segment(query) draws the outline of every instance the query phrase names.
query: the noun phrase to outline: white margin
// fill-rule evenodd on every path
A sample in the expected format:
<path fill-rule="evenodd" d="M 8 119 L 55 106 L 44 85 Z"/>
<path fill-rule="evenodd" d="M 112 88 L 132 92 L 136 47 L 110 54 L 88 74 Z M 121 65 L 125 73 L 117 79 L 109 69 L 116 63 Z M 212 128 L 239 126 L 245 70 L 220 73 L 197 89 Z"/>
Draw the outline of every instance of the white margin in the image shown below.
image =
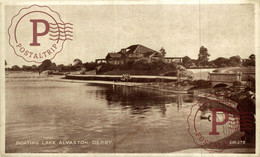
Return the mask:
<path fill-rule="evenodd" d="M 260 156 L 260 149 L 259 145 L 260 141 L 260 124 L 259 122 L 260 106 L 258 105 L 260 100 L 256 94 L 256 115 L 258 115 L 256 118 L 257 123 L 256 138 L 256 154 L 219 154 L 197 153 L 189 153 L 185 154 L 181 153 L 162 153 L 164 154 L 156 153 L 150 153 L 142 154 L 134 153 L 136 154 L 116 153 L 117 154 L 112 153 L 106 154 L 108 153 L 9 153 L 5 154 L 5 104 L 5 74 L 4 70 L 5 68 L 4 64 L 5 58 L 5 42 L 8 42 L 6 34 L 5 22 L 9 22 L 5 20 L 5 5 L 30 5 L 34 4 L 43 5 L 112 5 L 136 5 L 145 4 L 149 5 L 166 4 L 174 4 L 172 5 L 181 4 L 185 5 L 190 4 L 248 4 L 255 4 L 255 35 L 256 75 L 257 80 L 260 80 L 259 69 L 259 62 L 258 58 L 260 55 L 260 49 L 259 45 L 260 39 L 260 29 L 259 31 L 260 21 L 259 0 L 139 0 L 108 0 L 100 1 L 102 0 L 84 1 L 63 1 L 59 0 L 51 1 L 48 0 L 44 1 L 35 0 L 35 1 L 26 1 L 20 0 L 18 3 L 17 0 L 4 0 L 0 2 L 1 11 L 0 18 L 0 37 L 1 35 L 0 44 L 0 88 L 1 96 L 0 94 L 1 110 L 0 114 L 1 118 L 1 131 L 0 136 L 1 141 L 0 153 L 1 151 L 0 157 L 21 157 L 52 156 L 56 157 L 59 156 L 66 157 L 70 156 L 79 157 L 86 156 L 91 157 L 102 156 L 106 157 L 139 156 L 147 156 L 151 157 L 164 156 L 168 157 L 169 156 L 196 156 L 200 157 L 205 156 L 217 156 L 215 157 L 224 156 L 240 157 L 245 156 Z M 260 83 L 256 80 L 256 93 L 260 93 L 260 89 L 258 87 Z"/>

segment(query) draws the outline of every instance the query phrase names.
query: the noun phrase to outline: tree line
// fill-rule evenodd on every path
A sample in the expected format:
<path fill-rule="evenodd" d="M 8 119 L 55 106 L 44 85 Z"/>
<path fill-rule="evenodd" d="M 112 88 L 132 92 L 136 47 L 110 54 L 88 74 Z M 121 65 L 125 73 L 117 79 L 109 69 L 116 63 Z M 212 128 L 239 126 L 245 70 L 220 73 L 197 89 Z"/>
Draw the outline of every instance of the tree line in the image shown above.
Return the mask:
<path fill-rule="evenodd" d="M 238 55 L 230 57 L 231 58 L 220 57 L 214 60 L 210 61 L 209 60 L 210 55 L 207 48 L 201 46 L 199 50 L 198 59 L 192 59 L 187 56 L 183 57 L 182 63 L 177 63 L 187 68 L 217 68 L 226 67 L 249 66 L 255 66 L 255 55 L 251 54 L 247 59 L 243 59 Z M 20 67 L 17 65 L 15 65 L 10 68 L 6 68 L 6 70 L 13 71 L 34 71 L 55 70 L 62 72 L 66 72 L 80 70 L 83 68 L 85 71 L 94 70 L 102 63 L 88 62 L 84 63 L 79 59 L 75 59 L 72 63 L 67 65 L 61 64 L 57 65 L 50 60 L 46 60 L 42 62 L 39 66 L 35 65 L 30 66 L 24 65 Z M 154 69 L 160 70 L 164 69 L 165 70 L 171 68 L 176 69 L 176 65 L 169 65 L 161 61 L 152 63 L 148 63 L 144 58 L 133 63 L 126 63 L 122 65 L 109 65 L 103 66 L 101 70 L 106 71 L 113 69 L 118 68 L 122 70 L 156 70 Z M 7 63 L 5 60 L 5 66 Z"/>
<path fill-rule="evenodd" d="M 195 67 L 201 68 L 205 67 L 214 68 L 229 67 L 233 67 L 246 66 L 244 67 L 251 66 L 255 66 L 255 56 L 256 55 L 252 54 L 246 59 L 242 59 L 239 55 L 233 56 L 229 58 L 222 57 L 218 57 L 217 59 L 210 61 L 209 60 L 210 55 L 208 52 L 207 48 L 206 48 L 202 46 L 199 51 L 198 58 L 197 60 L 191 59 L 191 58 L 187 56 L 183 57 L 183 60 L 182 65 L 187 68 L 197 68 Z"/>
<path fill-rule="evenodd" d="M 94 70 L 99 64 L 94 63 L 96 62 L 89 62 L 83 63 L 80 59 L 76 59 L 73 61 L 74 62 L 67 65 L 61 64 L 57 65 L 50 60 L 45 60 L 39 65 L 34 65 L 30 66 L 24 65 L 20 67 L 17 65 L 15 65 L 10 68 L 6 68 L 6 70 L 11 71 L 39 71 L 39 72 L 47 70 L 51 70 L 63 72 L 68 72 L 73 71 L 80 70 L 83 68 L 87 70 Z M 5 65 L 7 65 L 7 63 L 5 60 Z"/>

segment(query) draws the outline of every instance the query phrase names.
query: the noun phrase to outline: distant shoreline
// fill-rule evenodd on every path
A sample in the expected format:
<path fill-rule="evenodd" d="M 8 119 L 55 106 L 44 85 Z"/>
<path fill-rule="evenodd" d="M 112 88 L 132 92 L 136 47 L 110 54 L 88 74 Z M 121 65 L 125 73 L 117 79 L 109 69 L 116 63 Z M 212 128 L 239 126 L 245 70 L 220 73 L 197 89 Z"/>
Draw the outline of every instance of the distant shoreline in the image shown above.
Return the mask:
<path fill-rule="evenodd" d="M 10 75 L 6 75 L 6 78 L 17 78 L 39 79 L 43 79 L 60 82 L 64 82 L 81 83 L 103 84 L 121 86 L 134 87 L 143 88 L 153 90 L 161 91 L 163 92 L 180 93 L 184 94 L 191 93 L 190 89 L 195 86 L 190 85 L 188 86 L 178 85 L 176 85 L 176 79 L 171 81 L 163 82 L 158 81 L 157 83 L 156 81 L 150 82 L 133 82 L 135 81 L 129 82 L 116 81 L 102 80 L 85 80 L 81 78 L 84 75 L 74 75 L 75 79 L 69 79 L 64 77 L 66 76 L 62 75 L 40 75 L 36 72 L 23 72 L 19 71 L 20 72 L 11 72 Z M 147 77 L 159 78 L 162 76 L 148 76 Z M 21 76 L 21 72 L 26 74 L 23 76 Z M 139 77 L 145 77 L 143 76 L 136 76 Z M 79 77 L 82 79 L 77 79 Z M 169 77 L 164 77 L 167 78 L 171 78 Z M 26 73 L 28 74 L 27 76 Z"/>

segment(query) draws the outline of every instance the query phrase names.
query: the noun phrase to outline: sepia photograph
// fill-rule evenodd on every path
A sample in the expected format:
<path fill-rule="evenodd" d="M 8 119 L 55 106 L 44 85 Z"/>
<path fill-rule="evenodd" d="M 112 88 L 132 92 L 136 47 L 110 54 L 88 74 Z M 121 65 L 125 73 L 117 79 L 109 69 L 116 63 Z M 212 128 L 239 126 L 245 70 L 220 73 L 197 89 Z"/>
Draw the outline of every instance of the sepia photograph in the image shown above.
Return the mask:
<path fill-rule="evenodd" d="M 259 1 L 216 1 L 212 2 L 196 0 L 187 2 L 181 1 L 82 1 L 63 3 L 59 1 L 47 2 L 40 1 L 10 2 L 1 3 L 1 56 L 1 103 L 1 156 L 16 155 L 33 156 L 39 153 L 48 156 L 63 154 L 72 155 L 98 155 L 106 153 L 124 155 L 147 155 L 155 153 L 159 155 L 174 155 L 179 154 L 189 156 L 198 154 L 209 155 L 215 154 L 224 155 L 259 155 L 259 126 L 256 114 L 259 110 L 256 99 L 257 84 L 256 80 L 257 66 L 256 57 L 259 52 Z"/>

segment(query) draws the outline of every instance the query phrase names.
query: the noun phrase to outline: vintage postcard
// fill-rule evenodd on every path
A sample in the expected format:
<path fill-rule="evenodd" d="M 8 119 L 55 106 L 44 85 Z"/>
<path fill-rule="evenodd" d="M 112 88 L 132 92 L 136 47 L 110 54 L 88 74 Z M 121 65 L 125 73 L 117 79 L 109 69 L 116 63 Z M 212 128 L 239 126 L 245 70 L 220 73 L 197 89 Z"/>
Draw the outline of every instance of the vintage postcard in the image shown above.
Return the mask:
<path fill-rule="evenodd" d="M 259 156 L 259 103 L 258 94 L 259 66 L 257 59 L 259 55 L 259 0 L 224 1 L 218 0 L 178 0 L 167 1 L 163 0 L 131 1 L 124 0 L 114 1 L 11 1 L 0 2 L 1 22 L 1 137 L 1 156 L 125 156 L 232 156 Z"/>

